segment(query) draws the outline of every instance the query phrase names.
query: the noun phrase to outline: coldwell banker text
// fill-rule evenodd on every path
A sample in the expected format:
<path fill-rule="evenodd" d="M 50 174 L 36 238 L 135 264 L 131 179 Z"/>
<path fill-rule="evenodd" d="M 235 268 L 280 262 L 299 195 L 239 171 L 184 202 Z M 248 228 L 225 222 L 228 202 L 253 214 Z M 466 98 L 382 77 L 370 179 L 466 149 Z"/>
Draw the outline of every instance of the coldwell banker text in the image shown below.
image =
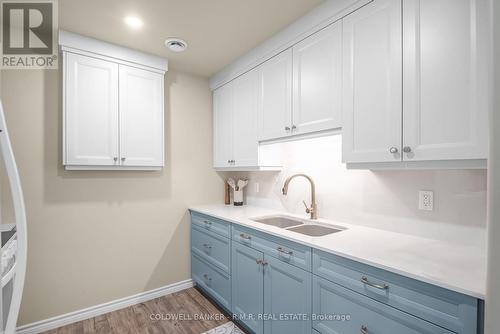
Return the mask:
<path fill-rule="evenodd" d="M 58 65 L 57 32 L 57 0 L 10 1 L 4 0 L 1 2 L 1 14 L 2 58 L 1 67 L 4 69 L 56 69 Z"/>

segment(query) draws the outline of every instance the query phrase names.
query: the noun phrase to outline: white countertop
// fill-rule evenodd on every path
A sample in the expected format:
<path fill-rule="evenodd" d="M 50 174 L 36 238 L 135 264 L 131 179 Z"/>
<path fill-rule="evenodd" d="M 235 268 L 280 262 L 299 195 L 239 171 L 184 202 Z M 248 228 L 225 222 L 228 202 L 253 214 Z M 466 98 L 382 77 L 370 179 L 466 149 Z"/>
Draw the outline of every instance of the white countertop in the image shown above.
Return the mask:
<path fill-rule="evenodd" d="M 296 217 L 303 219 L 308 217 L 295 215 L 279 211 L 252 206 L 237 207 L 229 205 L 206 205 L 193 207 L 189 209 L 234 223 L 249 227 L 321 250 L 408 277 L 477 298 L 484 300 L 486 288 L 486 249 L 419 237 L 361 226 L 320 219 L 316 222 L 327 224 L 331 224 L 348 229 L 341 232 L 319 237 L 312 237 L 252 221 L 251 218 L 273 215 L 284 215 Z"/>

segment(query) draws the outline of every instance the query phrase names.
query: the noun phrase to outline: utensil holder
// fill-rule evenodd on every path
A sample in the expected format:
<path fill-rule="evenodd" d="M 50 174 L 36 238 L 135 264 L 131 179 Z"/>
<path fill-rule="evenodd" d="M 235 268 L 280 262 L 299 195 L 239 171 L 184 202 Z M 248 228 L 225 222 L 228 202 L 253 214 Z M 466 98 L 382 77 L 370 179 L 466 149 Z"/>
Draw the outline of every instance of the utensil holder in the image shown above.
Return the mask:
<path fill-rule="evenodd" d="M 233 193 L 233 198 L 234 206 L 243 206 L 243 191 L 241 190 L 234 190 Z"/>

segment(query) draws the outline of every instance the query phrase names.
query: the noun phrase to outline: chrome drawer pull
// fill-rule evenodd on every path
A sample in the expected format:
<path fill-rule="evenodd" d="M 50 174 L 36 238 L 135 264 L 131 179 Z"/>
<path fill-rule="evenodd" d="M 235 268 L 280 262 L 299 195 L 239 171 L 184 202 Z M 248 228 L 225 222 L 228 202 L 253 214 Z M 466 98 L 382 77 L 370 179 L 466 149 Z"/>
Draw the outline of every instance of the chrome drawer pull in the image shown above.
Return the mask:
<path fill-rule="evenodd" d="M 268 264 L 268 262 L 266 261 L 262 261 L 262 266 L 267 266 Z"/>
<path fill-rule="evenodd" d="M 277 251 L 281 253 L 283 253 L 290 256 L 293 254 L 293 251 L 287 250 L 286 251 L 283 247 L 279 246 L 281 247 L 277 247 Z"/>
<path fill-rule="evenodd" d="M 212 225 L 212 222 L 208 221 L 205 220 L 204 223 L 207 227 Z"/>
<path fill-rule="evenodd" d="M 262 264 L 263 260 L 259 259 L 256 259 L 256 263 L 260 265 Z"/>
<path fill-rule="evenodd" d="M 251 236 L 247 235 L 243 233 L 241 233 L 240 236 L 242 239 L 249 240 L 251 239 Z"/>
<path fill-rule="evenodd" d="M 206 280 L 211 281 L 212 279 L 207 275 L 209 274 L 204 274 L 203 276 Z"/>
<path fill-rule="evenodd" d="M 389 286 L 385 284 L 376 284 L 369 281 L 367 277 L 363 276 L 361 279 L 361 281 L 362 283 L 367 285 L 381 290 L 385 290 L 389 289 Z"/>
<path fill-rule="evenodd" d="M 363 325 L 360 330 L 360 333 L 363 334 L 369 334 L 367 326 L 365 326 Z"/>
<path fill-rule="evenodd" d="M 205 244 L 207 243 L 203 244 L 204 247 L 208 249 L 212 249 L 212 246 L 209 244 Z"/>

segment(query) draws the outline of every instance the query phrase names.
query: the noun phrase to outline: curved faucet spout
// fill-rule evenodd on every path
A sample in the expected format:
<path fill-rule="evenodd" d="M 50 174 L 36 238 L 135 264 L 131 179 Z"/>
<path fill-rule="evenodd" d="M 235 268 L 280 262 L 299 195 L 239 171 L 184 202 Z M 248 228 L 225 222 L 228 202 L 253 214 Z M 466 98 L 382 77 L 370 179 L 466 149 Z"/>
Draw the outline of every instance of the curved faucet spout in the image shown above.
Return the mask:
<path fill-rule="evenodd" d="M 283 195 L 287 195 L 288 191 L 289 184 L 291 180 L 297 177 L 302 177 L 306 178 L 309 182 L 311 186 L 311 206 L 309 207 L 304 203 L 306 207 L 306 212 L 311 215 L 311 219 L 317 219 L 317 206 L 316 201 L 315 184 L 312 178 L 309 176 L 305 174 L 296 174 L 291 176 L 286 179 L 283 187 L 282 190 Z"/>

